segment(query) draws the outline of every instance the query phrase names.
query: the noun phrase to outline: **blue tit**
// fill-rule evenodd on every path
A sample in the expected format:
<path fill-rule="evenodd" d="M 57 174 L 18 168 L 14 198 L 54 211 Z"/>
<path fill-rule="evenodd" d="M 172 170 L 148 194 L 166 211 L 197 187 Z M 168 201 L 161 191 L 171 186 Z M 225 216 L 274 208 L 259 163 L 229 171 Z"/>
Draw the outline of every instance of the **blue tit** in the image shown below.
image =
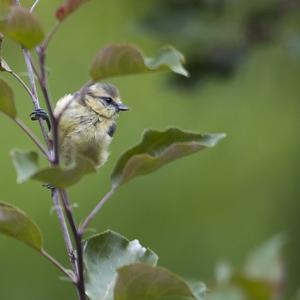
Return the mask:
<path fill-rule="evenodd" d="M 95 83 L 86 88 L 81 92 L 66 95 L 57 102 L 54 112 L 54 116 L 59 119 L 58 128 L 58 136 L 60 157 L 64 164 L 68 165 L 76 160 L 77 157 L 82 156 L 87 158 L 94 162 L 95 166 L 99 168 L 106 162 L 109 154 L 108 149 L 116 129 L 116 121 L 120 112 L 128 110 L 128 107 L 122 103 L 118 89 L 114 85 L 106 83 Z"/>

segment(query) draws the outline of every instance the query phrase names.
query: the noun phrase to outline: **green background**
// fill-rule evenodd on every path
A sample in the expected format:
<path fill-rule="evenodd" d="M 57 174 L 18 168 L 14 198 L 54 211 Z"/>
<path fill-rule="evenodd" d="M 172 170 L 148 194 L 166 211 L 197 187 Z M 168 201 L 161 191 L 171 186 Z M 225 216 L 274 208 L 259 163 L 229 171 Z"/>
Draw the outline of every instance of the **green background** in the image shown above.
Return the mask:
<path fill-rule="evenodd" d="M 178 161 L 165 167 L 154 174 L 138 178 L 121 188 L 103 209 L 91 226 L 99 232 L 110 228 L 132 239 L 136 238 L 160 255 L 160 265 L 189 278 L 196 278 L 208 282 L 213 278 L 214 266 L 218 261 L 227 259 L 239 267 L 248 251 L 261 242 L 282 231 L 289 237 L 285 253 L 288 289 L 295 290 L 299 283 L 299 209 L 299 162 L 300 139 L 299 134 L 300 58 L 290 54 L 283 43 L 275 42 L 254 49 L 231 80 L 224 81 L 213 79 L 191 91 L 178 89 L 165 83 L 166 74 L 155 74 L 115 78 L 110 81 L 119 87 L 123 100 L 132 110 L 120 116 L 108 163 L 95 175 L 88 176 L 70 191 L 73 200 L 79 207 L 74 209 L 78 220 L 84 217 L 109 188 L 110 173 L 120 154 L 129 147 L 138 142 L 145 128 L 163 129 L 172 126 L 201 133 L 210 132 L 226 132 L 227 136 L 217 147 Z M 141 4 L 137 10 L 133 1 L 106 1 L 91 1 L 66 20 L 49 47 L 48 64 L 50 75 L 49 82 L 53 99 L 75 91 L 88 80 L 88 69 L 92 58 L 99 48 L 110 42 L 134 42 L 151 57 L 163 42 L 137 30 L 134 22 L 141 11 Z M 48 191 L 35 182 L 17 185 L 15 173 L 9 157 L 10 148 L 35 149 L 33 145 L 8 118 L 1 114 L 0 183 L 2 201 L 12 203 L 25 210 L 40 226 L 44 235 L 46 249 L 60 260 L 66 262 L 64 245 L 55 214 L 51 212 L 52 203 Z M 59 273 L 44 259 L 25 246 L 0 235 L 0 299 L 75 299 L 73 287 L 67 282 L 58 280 Z M 6 74 L 0 75 L 14 87 L 19 115 L 38 133 L 36 123 L 31 123 L 28 116 L 32 109 L 31 101 L 17 83 Z M 11 42 L 5 42 L 2 54 L 9 64 L 26 79 L 24 62 L 19 48 Z M 46 2 L 42 0 L 36 10 L 46 29 L 50 29 L 54 21 L 54 11 L 61 1 L 55 0 Z"/>

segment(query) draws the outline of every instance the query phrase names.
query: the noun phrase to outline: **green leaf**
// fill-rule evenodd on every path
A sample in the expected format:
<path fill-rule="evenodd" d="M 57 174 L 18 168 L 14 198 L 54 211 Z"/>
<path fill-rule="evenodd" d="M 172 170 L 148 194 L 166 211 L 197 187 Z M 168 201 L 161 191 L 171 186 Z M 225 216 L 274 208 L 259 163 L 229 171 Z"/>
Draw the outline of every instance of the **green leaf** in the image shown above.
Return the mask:
<path fill-rule="evenodd" d="M 12 90 L 6 82 L 1 79 L 0 80 L 0 111 L 10 117 L 14 119 L 14 117 L 15 119 L 17 114 L 14 102 L 14 95 Z"/>
<path fill-rule="evenodd" d="M 28 180 L 29 179 L 37 172 L 38 168 L 38 153 L 37 153 L 33 151 L 23 151 L 15 149 L 14 149 L 10 152 L 12 160 L 17 173 L 17 181 L 18 183 L 22 183 Z"/>
<path fill-rule="evenodd" d="M 184 68 L 182 64 L 184 63 L 184 56 L 177 50 L 170 46 L 164 46 L 154 58 L 146 58 L 138 48 L 133 45 L 127 44 L 109 44 L 98 52 L 93 60 L 90 72 L 92 79 L 96 80 L 100 80 L 104 78 L 113 76 L 144 73 L 156 71 L 162 71 L 169 70 L 187 77 L 188 73 Z"/>
<path fill-rule="evenodd" d="M 41 169 L 32 176 L 32 180 L 33 179 L 46 183 L 50 183 L 56 187 L 63 188 L 73 185 L 80 181 L 83 176 L 97 171 L 93 163 L 89 160 L 82 157 L 82 158 L 77 161 L 77 163 L 67 168 L 55 167 L 49 167 Z"/>
<path fill-rule="evenodd" d="M 144 134 L 143 138 L 140 144 L 130 149 L 121 156 L 111 176 L 113 185 L 115 187 L 125 183 L 137 176 L 145 175 L 154 171 L 166 164 L 181 157 L 183 157 L 204 149 L 215 146 L 219 141 L 225 137 L 224 133 L 216 134 L 204 134 L 204 135 L 185 132 L 175 128 L 171 128 L 164 131 L 147 130 Z"/>
<path fill-rule="evenodd" d="M 151 71 L 155 70 L 160 71 L 167 70 L 168 68 L 174 72 L 175 73 L 188 77 L 189 75 L 188 71 L 184 68 L 182 64 L 186 61 L 183 55 L 177 50 L 171 46 L 166 46 L 162 48 L 161 48 L 160 52 L 154 57 L 147 58 L 147 57 L 144 58 L 144 62 L 149 71 Z"/>
<path fill-rule="evenodd" d="M 86 290 L 87 296 L 92 300 L 97 300 L 101 299 L 109 300 L 113 300 L 113 291 L 114 285 L 117 275 L 117 269 L 126 265 L 138 262 L 143 262 L 154 265 L 157 263 L 158 258 L 156 254 L 149 249 L 143 248 L 137 240 L 130 241 L 119 234 L 112 231 L 107 231 L 101 234 L 96 235 L 87 240 L 84 250 L 84 259 L 87 277 Z"/>
<path fill-rule="evenodd" d="M 190 288 L 186 282 L 178 276 L 163 268 L 159 267 L 155 267 L 145 264 L 133 264 L 119 269 L 118 276 L 114 291 L 114 300 L 166 300 L 188 300 L 197 299 L 193 294 Z"/>
<path fill-rule="evenodd" d="M 25 47 L 29 49 L 33 48 L 39 44 L 44 38 L 44 34 L 40 23 L 37 18 L 28 11 L 28 10 L 18 6 L 12 6 L 9 15 L 4 19 L 0 20 L 0 31 L 7 37 L 11 39 Z"/>
<path fill-rule="evenodd" d="M 62 5 L 57 9 L 55 14 L 57 19 L 61 22 L 62 21 L 77 9 L 83 4 L 87 2 L 89 0 L 66 0 L 64 4 Z"/>
<path fill-rule="evenodd" d="M 38 165 L 38 153 L 31 151 L 21 151 L 15 149 L 11 151 L 11 155 L 17 174 L 17 182 L 22 183 L 30 179 L 32 179 L 53 185 L 53 186 L 61 188 L 67 187 L 73 185 L 79 181 L 83 176 L 92 172 L 96 172 L 95 167 L 91 161 L 83 158 L 78 159 L 77 163 L 67 168 L 57 167 L 48 167 L 40 169 Z"/>
<path fill-rule="evenodd" d="M 42 249 L 42 236 L 40 231 L 36 224 L 21 210 L 8 204 L 0 202 L 0 232 L 5 235 L 12 237 L 22 242 L 39 251 L 43 250 Z"/>
<path fill-rule="evenodd" d="M 281 256 L 282 249 L 285 244 L 285 237 L 282 235 L 278 235 L 257 248 L 250 254 L 246 261 L 244 271 L 245 275 L 250 278 L 260 280 L 265 280 L 277 283 L 283 279 L 283 275 L 284 270 L 282 261 Z"/>

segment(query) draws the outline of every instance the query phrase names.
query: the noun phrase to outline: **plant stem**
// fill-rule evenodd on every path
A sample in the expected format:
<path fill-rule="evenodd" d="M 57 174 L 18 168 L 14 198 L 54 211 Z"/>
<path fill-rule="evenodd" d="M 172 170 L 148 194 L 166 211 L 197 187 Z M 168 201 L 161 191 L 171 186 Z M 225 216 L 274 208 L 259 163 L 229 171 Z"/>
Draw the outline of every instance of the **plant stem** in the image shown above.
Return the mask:
<path fill-rule="evenodd" d="M 75 272 L 77 272 L 76 259 L 74 255 L 74 252 L 72 242 L 65 219 L 63 211 L 60 203 L 59 202 L 59 197 L 58 192 L 55 188 L 52 193 L 53 203 L 54 201 L 54 207 L 56 211 L 60 225 L 62 230 L 65 243 L 67 250 L 68 257 L 70 258 L 71 265 L 72 265 Z"/>
<path fill-rule="evenodd" d="M 37 52 L 39 57 L 40 69 L 41 73 L 39 77 L 39 81 L 42 92 L 44 96 L 52 128 L 51 128 L 53 140 L 53 149 L 54 153 L 53 162 L 54 166 L 59 164 L 59 156 L 58 135 L 58 123 L 55 118 L 52 107 L 50 96 L 48 91 L 47 80 L 45 64 L 46 57 L 45 53 L 45 49 L 42 47 L 38 47 Z"/>
<path fill-rule="evenodd" d="M 34 97 L 32 97 L 32 99 L 35 109 L 40 109 L 40 106 L 37 95 L 37 90 L 35 82 L 34 74 L 32 66 L 30 53 L 24 48 L 22 50 L 25 61 L 27 68 L 30 82 L 31 86 L 31 92 Z M 42 120 L 39 120 L 40 127 L 42 132 L 42 134 L 48 146 L 48 148 L 50 148 L 50 144 L 46 127 L 45 128 L 44 124 Z"/>
<path fill-rule="evenodd" d="M 27 67 L 28 73 L 29 78 L 32 89 L 32 93 L 34 96 L 34 103 L 35 107 L 41 108 L 39 106 L 39 103 L 37 97 L 37 90 L 34 75 L 33 68 L 32 70 L 31 56 L 28 50 L 24 48 L 22 48 L 23 53 L 25 61 Z"/>
<path fill-rule="evenodd" d="M 86 218 L 79 227 L 79 232 L 82 236 L 84 234 L 89 224 L 96 215 L 101 209 L 103 206 L 109 199 L 113 194 L 115 190 L 115 188 L 111 188 L 111 189 L 98 203 L 95 207 Z"/>
<path fill-rule="evenodd" d="M 30 9 L 30 13 L 32 13 L 39 1 L 40 0 L 36 0 L 33 4 L 31 8 Z"/>
<path fill-rule="evenodd" d="M 32 64 L 31 57 L 29 53 L 26 49 L 23 49 L 23 53 L 27 67 L 31 85 L 31 90 L 32 98 L 34 105 L 36 109 L 40 108 L 39 101 L 37 97 L 37 92 Z M 67 250 L 72 256 L 74 253 L 69 233 L 66 224 L 63 213 L 59 212 L 59 206 L 57 206 L 57 193 L 53 193 L 52 196 L 53 200 L 58 216 L 62 229 L 66 244 Z M 40 69 L 44 71 L 41 75 L 40 83 L 46 103 L 50 118 L 51 125 L 55 128 L 56 127 L 56 123 L 54 118 L 47 87 L 46 84 L 46 78 L 45 71 L 44 60 L 41 60 L 42 64 Z M 48 145 L 49 150 L 51 146 L 43 123 L 39 120 L 41 128 L 44 138 Z M 59 161 L 58 156 L 58 150 L 53 158 L 49 156 L 49 162 L 53 165 L 57 165 Z M 49 259 L 54 263 L 54 260 Z M 77 285 L 77 279 L 76 281 L 76 287 Z M 84 298 L 81 299 L 84 300 Z"/>
<path fill-rule="evenodd" d="M 16 121 L 15 122 L 26 134 L 36 145 L 40 150 L 45 157 L 49 160 L 50 160 L 50 157 L 47 150 L 44 147 L 35 135 L 31 131 L 20 119 L 16 118 L 12 120 Z"/>
<path fill-rule="evenodd" d="M 67 270 L 53 257 L 47 252 L 43 249 L 42 249 L 40 253 L 46 258 L 55 266 L 61 271 L 69 278 L 70 278 L 75 285 L 76 281 L 74 274 L 71 270 Z"/>
<path fill-rule="evenodd" d="M 57 31 L 59 28 L 61 24 L 61 22 L 56 22 L 53 28 L 52 29 L 47 35 L 42 44 L 42 49 L 43 47 L 44 51 L 46 51 L 48 46 L 54 35 Z"/>
<path fill-rule="evenodd" d="M 49 156 L 47 151 L 39 141 L 33 134 L 20 119 L 15 119 L 15 121 L 22 129 L 34 142 L 45 156 L 46 156 L 48 160 L 51 160 L 50 156 Z M 27 92 L 30 97 L 32 98 L 34 103 L 39 103 L 38 99 L 36 97 L 32 92 L 25 82 L 22 79 L 19 75 L 12 70 L 10 70 L 9 73 L 13 75 L 12 76 L 16 78 L 18 82 L 22 85 Z"/>
<path fill-rule="evenodd" d="M 58 122 L 55 117 L 53 111 L 47 84 L 47 77 L 45 65 L 46 55 L 46 50 L 51 39 L 58 28 L 60 24 L 56 24 L 54 28 L 46 38 L 42 46 L 36 48 L 39 60 L 40 72 L 40 76 L 34 67 L 32 61 L 30 53 L 24 48 L 22 48 L 23 54 L 27 68 L 31 87 L 31 91 L 27 86 L 19 77 L 14 75 L 24 87 L 32 99 L 35 109 L 40 109 L 35 80 L 35 73 L 37 76 L 46 104 L 52 129 L 53 143 L 50 143 L 44 124 L 40 119 L 39 122 L 43 136 L 48 146 L 49 150 L 53 150 L 53 157 L 48 158 L 51 165 L 58 166 L 59 164 L 58 127 Z M 64 211 L 74 237 L 77 253 L 77 257 L 75 257 L 76 265 L 75 270 L 77 274 L 75 282 L 80 300 L 86 300 L 84 277 L 83 255 L 82 242 L 82 236 L 78 233 L 72 212 L 70 202 L 67 194 L 65 190 L 53 190 L 52 195 L 54 204 L 62 229 L 68 253 L 74 253 L 72 244 L 67 225 L 58 198 L 58 192 L 60 194 Z M 69 277 L 70 275 L 54 258 L 49 255 L 46 251 L 42 250 L 42 254 L 46 257 Z M 36 0 L 31 8 L 30 12 L 32 12 L 39 1 L 40 0 Z M 20 5 L 20 0 L 15 0 L 16 5 Z M 20 126 L 23 123 L 16 123 Z M 21 126 L 22 130 L 23 129 L 27 127 Z M 74 282 L 74 278 L 70 279 Z"/>
<path fill-rule="evenodd" d="M 59 166 L 59 158 L 58 121 L 55 117 L 53 111 L 47 83 L 46 62 L 46 51 L 50 41 L 58 28 L 60 24 L 56 24 L 54 28 L 46 38 L 41 46 L 36 48 L 36 50 L 39 60 L 40 72 L 40 76 L 38 76 L 39 83 L 43 94 L 49 115 L 50 120 L 52 128 L 51 128 L 53 140 L 52 148 L 54 153 L 53 154 L 52 165 Z M 65 190 L 57 190 L 60 194 L 64 211 L 74 237 L 77 252 L 76 263 L 76 269 L 77 273 L 76 284 L 78 295 L 80 300 L 86 300 L 84 280 L 83 253 L 81 235 L 79 235 L 77 230 L 70 203 L 68 196 Z M 63 222 L 63 232 L 65 236 L 67 247 L 70 251 L 71 244 L 70 241 L 71 241 L 66 224 L 65 225 L 64 215 L 61 211 L 57 211 L 60 222 Z M 54 202 L 58 202 L 56 198 L 57 194 L 53 196 Z"/>
<path fill-rule="evenodd" d="M 82 236 L 79 232 L 76 227 L 75 221 L 73 217 L 72 210 L 70 205 L 69 198 L 65 190 L 63 189 L 59 189 L 60 193 L 65 212 L 73 234 L 76 246 L 77 254 L 77 266 L 78 270 L 77 287 L 78 293 L 80 300 L 86 300 L 85 289 L 84 275 L 83 258 L 82 237 Z"/>
<path fill-rule="evenodd" d="M 13 75 L 17 80 L 24 88 L 32 99 L 36 97 L 35 96 L 31 91 L 29 87 L 27 85 L 18 74 L 13 71 L 8 72 Z"/>

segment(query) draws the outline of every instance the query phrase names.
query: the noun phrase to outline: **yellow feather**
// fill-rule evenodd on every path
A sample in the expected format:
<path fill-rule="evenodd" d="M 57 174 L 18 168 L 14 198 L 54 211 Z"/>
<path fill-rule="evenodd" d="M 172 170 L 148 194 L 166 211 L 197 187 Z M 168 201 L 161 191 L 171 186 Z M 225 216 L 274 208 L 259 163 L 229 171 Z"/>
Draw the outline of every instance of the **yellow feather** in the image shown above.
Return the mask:
<path fill-rule="evenodd" d="M 57 103 L 54 112 L 55 117 L 61 116 L 58 127 L 59 139 L 59 149 L 61 158 L 66 165 L 70 164 L 71 162 L 76 161 L 76 157 L 80 156 L 84 156 L 92 160 L 97 167 L 101 167 L 108 158 L 108 148 L 112 139 L 109 133 L 111 126 L 113 126 L 118 115 L 118 110 L 112 105 L 106 105 L 101 99 L 101 97 L 111 97 L 115 103 L 121 103 L 117 89 L 111 85 L 99 84 L 99 83 L 90 87 L 82 98 L 75 97 L 72 95 L 67 95 L 61 98 Z"/>

